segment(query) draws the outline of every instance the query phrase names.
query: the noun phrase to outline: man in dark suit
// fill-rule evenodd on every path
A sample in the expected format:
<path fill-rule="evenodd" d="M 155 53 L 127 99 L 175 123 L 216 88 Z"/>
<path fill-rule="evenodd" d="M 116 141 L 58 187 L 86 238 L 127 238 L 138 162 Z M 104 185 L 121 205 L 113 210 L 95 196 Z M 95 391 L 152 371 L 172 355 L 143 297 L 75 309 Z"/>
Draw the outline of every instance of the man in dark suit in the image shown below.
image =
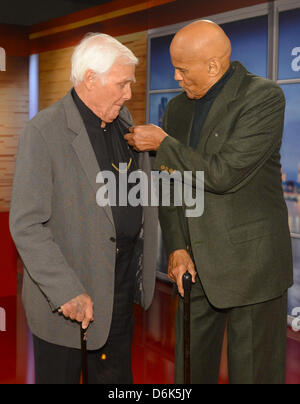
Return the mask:
<path fill-rule="evenodd" d="M 186 217 L 186 206 L 160 207 L 160 218 L 165 244 L 169 258 L 169 276 L 178 286 L 179 292 L 183 296 L 182 275 L 187 269 L 192 275 L 194 283 L 191 296 L 191 332 L 192 383 L 217 383 L 218 379 L 221 349 L 226 325 L 228 330 L 229 375 L 231 383 L 285 383 L 287 290 L 292 284 L 292 254 L 287 211 L 281 184 L 280 150 L 282 139 L 285 104 L 283 92 L 275 83 L 249 73 L 239 62 L 231 62 L 231 43 L 221 28 L 210 21 L 198 21 L 180 30 L 172 41 L 170 50 L 176 78 L 185 92 L 171 100 L 165 113 L 163 130 L 153 125 L 132 128 L 126 139 L 138 150 L 157 150 L 156 166 L 158 170 L 176 171 L 182 174 L 187 171 L 193 171 L 193 187 L 197 186 L 195 179 L 197 171 L 204 171 L 205 210 L 201 217 Z M 181 383 L 183 379 L 183 302 L 179 301 L 176 331 L 177 344 L 176 353 L 176 382 Z"/>
<path fill-rule="evenodd" d="M 127 174 L 140 169 L 150 175 L 150 162 L 148 153 L 136 153 L 128 146 L 123 137 L 133 123 L 129 112 L 123 104 L 131 98 L 131 86 L 135 79 L 135 70 L 137 59 L 130 50 L 113 38 L 103 34 L 95 34 L 87 37 L 76 47 L 72 60 L 72 80 L 75 87 L 63 99 L 37 115 L 26 127 L 20 139 L 17 158 L 10 217 L 10 230 L 25 266 L 23 285 L 23 298 L 28 324 L 34 336 L 36 383 L 74 384 L 80 381 L 81 362 L 79 322 L 87 330 L 88 366 L 89 382 L 103 384 L 132 383 L 131 358 L 131 344 L 133 333 L 133 304 L 135 300 L 145 308 L 150 306 L 154 292 L 155 280 L 157 217 L 156 208 L 125 205 L 119 203 L 106 205 L 98 203 L 98 192 L 101 187 L 97 182 L 98 174 L 105 171 L 115 176 L 117 189 L 120 185 L 119 172 L 121 164 L 125 165 Z"/>

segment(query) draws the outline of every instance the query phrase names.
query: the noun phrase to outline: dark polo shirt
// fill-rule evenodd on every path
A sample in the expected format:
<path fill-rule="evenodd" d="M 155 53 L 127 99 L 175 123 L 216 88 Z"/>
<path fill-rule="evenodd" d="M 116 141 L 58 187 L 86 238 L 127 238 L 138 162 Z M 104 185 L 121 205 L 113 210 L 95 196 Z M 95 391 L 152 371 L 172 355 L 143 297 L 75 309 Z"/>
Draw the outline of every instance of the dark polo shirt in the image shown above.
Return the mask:
<path fill-rule="evenodd" d="M 215 100 L 218 96 L 226 83 L 230 78 L 234 72 L 234 68 L 231 66 L 227 72 L 223 76 L 207 93 L 205 96 L 200 99 L 194 100 L 195 106 L 195 112 L 193 126 L 191 133 L 190 140 L 190 147 L 195 149 L 198 145 L 202 129 L 207 117 L 210 110 Z"/>
<path fill-rule="evenodd" d="M 118 118 L 111 123 L 106 124 L 105 128 L 101 128 L 101 119 L 95 115 L 93 111 L 87 107 L 79 97 L 73 88 L 72 95 L 75 103 L 79 111 L 85 125 L 88 135 L 99 165 L 99 171 L 110 171 L 114 173 L 116 178 L 117 188 L 116 192 L 117 198 L 117 206 L 112 207 L 112 211 L 116 229 L 117 239 L 134 239 L 138 234 L 141 228 L 143 211 L 141 206 L 136 207 L 126 206 L 119 206 L 119 172 L 114 168 L 112 164 L 119 168 L 119 163 L 124 163 L 128 165 L 132 158 L 132 162 L 128 171 L 128 177 L 131 172 L 138 170 L 138 154 L 133 149 L 129 147 L 127 143 L 124 139 L 124 135 L 128 132 L 128 127 L 125 127 L 124 123 Z M 128 184 L 128 194 L 130 190 L 135 184 Z"/>

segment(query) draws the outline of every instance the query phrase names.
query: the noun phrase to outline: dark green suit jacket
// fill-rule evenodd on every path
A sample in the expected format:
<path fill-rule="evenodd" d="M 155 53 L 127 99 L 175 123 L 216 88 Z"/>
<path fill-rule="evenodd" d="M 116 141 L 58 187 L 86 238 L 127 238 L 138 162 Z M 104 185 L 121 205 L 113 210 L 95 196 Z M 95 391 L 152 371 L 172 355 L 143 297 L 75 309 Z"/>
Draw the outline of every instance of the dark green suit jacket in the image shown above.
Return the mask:
<path fill-rule="evenodd" d="M 293 283 L 291 244 L 287 209 L 282 192 L 280 153 L 284 121 L 285 99 L 282 91 L 278 85 L 273 82 L 251 74 L 238 62 L 234 62 L 235 71 L 213 104 L 200 135 L 199 143 L 196 150 L 188 147 L 193 122 L 194 102 L 183 93 L 170 101 L 164 119 L 164 129 L 169 135 L 159 148 L 155 164 L 155 169 L 173 171 L 205 171 L 205 210 L 203 216 L 196 218 L 186 218 L 185 207 L 160 207 L 160 219 L 165 244 L 168 254 L 177 249 L 191 249 L 195 264 L 206 294 L 212 305 L 218 308 L 228 308 L 260 303 L 281 296 Z"/>

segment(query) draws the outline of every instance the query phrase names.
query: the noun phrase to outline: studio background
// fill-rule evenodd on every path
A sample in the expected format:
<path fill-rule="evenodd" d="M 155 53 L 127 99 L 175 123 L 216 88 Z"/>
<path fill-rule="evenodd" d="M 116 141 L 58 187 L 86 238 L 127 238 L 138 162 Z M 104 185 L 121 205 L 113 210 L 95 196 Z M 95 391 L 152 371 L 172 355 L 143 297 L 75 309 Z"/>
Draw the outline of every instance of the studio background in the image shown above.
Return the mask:
<path fill-rule="evenodd" d="M 289 218 L 293 244 L 295 284 L 289 293 L 288 323 L 292 322 L 291 313 L 293 308 L 300 307 L 300 101 L 300 0 L 217 0 L 213 1 L 199 0 L 155 0 L 142 2 L 138 0 L 115 0 L 110 2 L 32 26 L 0 24 L 0 46 L 6 50 L 6 72 L 0 72 L 0 241 L 2 261 L 0 267 L 0 306 L 13 313 L 20 311 L 21 302 L 17 293 L 22 275 L 22 267 L 9 233 L 8 224 L 11 190 L 19 135 L 30 117 L 63 97 L 71 89 L 70 74 L 70 59 L 75 45 L 87 32 L 104 32 L 114 36 L 131 49 L 140 60 L 136 74 L 137 81 L 133 88 L 133 99 L 127 104 L 137 125 L 147 122 L 161 125 L 164 111 L 169 100 L 180 92 L 171 63 L 168 48 L 175 32 L 187 23 L 200 18 L 209 18 L 221 25 L 233 42 L 233 60 L 240 60 L 248 70 L 277 82 L 285 92 L 287 104 L 284 138 L 282 149 L 282 174 L 283 186 L 289 210 Z M 172 331 L 176 307 L 171 301 L 167 277 L 167 261 L 161 241 L 157 263 L 158 279 L 164 281 L 158 285 L 158 295 L 167 296 L 168 302 L 162 305 L 155 299 L 150 312 L 156 315 L 142 318 L 140 326 L 149 331 L 150 337 L 141 337 L 145 346 L 153 340 L 158 358 L 164 354 L 167 358 L 163 365 L 168 375 L 172 374 L 174 337 Z M 22 348 L 18 339 L 18 328 L 23 325 L 24 319 L 8 317 L 8 331 L 0 334 L 0 348 L 10 341 L 11 356 L 17 356 Z M 7 364 L 7 372 L 13 375 L 21 371 L 17 366 L 32 366 L 31 362 L 21 365 Z M 165 319 L 169 319 L 169 332 L 163 332 Z M 153 356 L 146 362 L 151 367 L 155 361 Z"/>

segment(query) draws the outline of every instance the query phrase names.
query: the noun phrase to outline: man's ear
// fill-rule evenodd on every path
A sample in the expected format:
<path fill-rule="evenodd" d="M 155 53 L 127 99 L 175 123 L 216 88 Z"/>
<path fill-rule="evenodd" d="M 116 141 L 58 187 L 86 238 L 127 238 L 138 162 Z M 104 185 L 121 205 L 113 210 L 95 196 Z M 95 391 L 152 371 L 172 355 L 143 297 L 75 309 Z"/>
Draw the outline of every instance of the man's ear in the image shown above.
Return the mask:
<path fill-rule="evenodd" d="M 97 74 L 93 71 L 93 70 L 89 69 L 85 72 L 84 76 L 83 81 L 88 90 L 89 90 L 93 89 L 95 82 Z"/>
<path fill-rule="evenodd" d="M 209 75 L 213 77 L 219 75 L 222 67 L 220 59 L 216 58 L 213 58 L 209 60 L 208 68 L 209 70 Z"/>

